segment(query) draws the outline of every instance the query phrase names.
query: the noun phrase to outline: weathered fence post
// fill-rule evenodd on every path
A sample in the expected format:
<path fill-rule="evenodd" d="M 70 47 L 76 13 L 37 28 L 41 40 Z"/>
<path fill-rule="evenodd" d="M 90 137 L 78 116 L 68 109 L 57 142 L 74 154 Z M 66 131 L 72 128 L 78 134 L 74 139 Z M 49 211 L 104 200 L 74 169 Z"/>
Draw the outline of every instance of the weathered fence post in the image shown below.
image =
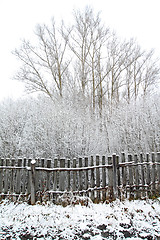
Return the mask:
<path fill-rule="evenodd" d="M 94 169 L 91 169 L 91 181 L 90 179 L 91 183 L 91 190 L 92 188 L 91 193 L 91 200 L 94 201 L 95 197 L 94 198 L 95 194 L 95 193 L 93 189 L 95 186 L 95 182 Z M 91 158 L 91 166 L 94 166 L 94 159 L 92 155 Z"/>
<path fill-rule="evenodd" d="M 102 200 L 105 201 L 106 199 L 106 189 L 105 191 L 106 183 L 106 169 L 104 166 L 102 169 L 102 186 L 104 189 L 102 193 Z M 102 156 L 102 165 L 105 165 L 105 156 Z"/>
<path fill-rule="evenodd" d="M 100 187 L 100 169 L 98 168 L 96 168 L 96 186 L 97 188 Z M 100 156 L 96 155 L 96 166 L 99 166 L 99 157 Z M 96 195 L 98 202 L 100 199 L 100 192 L 98 189 L 97 193 L 97 197 Z"/>
<path fill-rule="evenodd" d="M 77 172 L 75 171 L 73 171 L 73 191 L 76 191 L 76 185 L 77 187 L 76 180 Z M 76 158 L 74 158 L 73 161 L 73 168 L 76 168 Z"/>
<path fill-rule="evenodd" d="M 15 190 L 14 185 L 15 185 L 14 181 L 14 177 L 15 173 L 13 169 L 11 171 L 11 175 L 10 188 L 10 192 L 13 193 L 14 193 L 14 188 Z M 11 159 L 11 166 L 15 166 L 15 159 Z"/>
<path fill-rule="evenodd" d="M 156 194 L 156 183 L 155 185 L 156 178 L 156 174 L 155 159 L 155 155 L 153 152 L 151 156 L 152 158 L 152 165 L 153 163 L 152 168 L 151 174 L 152 178 L 152 185 L 151 190 L 152 188 L 152 195 L 155 196 Z"/>
<path fill-rule="evenodd" d="M 150 162 L 149 155 L 147 152 L 146 157 L 147 166 L 146 171 L 146 176 L 147 190 L 147 195 L 150 199 L 151 195 L 151 189 L 150 191 L 151 185 L 150 187 L 151 179 L 150 166 Z"/>
<path fill-rule="evenodd" d="M 3 169 L 0 169 L 0 193 L 2 193 L 3 187 Z M 0 166 L 3 166 L 3 163 L 4 159 L 0 159 Z"/>
<path fill-rule="evenodd" d="M 19 169 L 17 169 L 16 184 L 16 193 L 19 194 L 20 194 L 21 190 L 21 170 Z M 22 167 L 22 159 L 18 159 L 18 167 Z"/>
<path fill-rule="evenodd" d="M 23 169 L 22 173 L 23 171 L 22 183 L 23 181 L 22 186 L 22 193 L 25 194 L 26 188 L 26 170 L 27 169 Z M 26 166 L 26 158 L 24 158 L 23 161 L 23 167 L 25 168 Z M 14 164 L 14 161 L 13 163 L 14 160 L 12 160 L 12 164 Z"/>
<path fill-rule="evenodd" d="M 45 176 L 43 171 L 40 171 L 39 175 L 40 187 L 40 191 L 43 192 L 45 188 L 45 179 L 44 181 L 45 177 L 43 176 Z M 40 167 L 44 168 L 44 160 L 43 157 L 40 161 Z"/>
<path fill-rule="evenodd" d="M 85 170 L 85 190 L 88 190 L 88 179 L 89 181 L 88 174 L 88 170 Z M 84 159 L 85 163 L 85 167 L 88 167 L 88 157 L 85 157 Z M 88 195 L 90 194 L 86 193 L 87 196 L 90 196 Z"/>
<path fill-rule="evenodd" d="M 64 191 L 65 189 L 65 172 L 63 171 L 60 172 L 59 185 L 59 189 L 60 191 Z M 60 168 L 65 168 L 65 159 L 60 159 Z"/>
<path fill-rule="evenodd" d="M 135 169 L 135 178 L 136 192 L 136 198 L 137 200 L 140 196 L 140 190 L 139 185 L 140 181 L 139 176 L 140 178 L 139 173 L 138 162 L 138 158 L 137 154 L 134 155 Z"/>
<path fill-rule="evenodd" d="M 30 176 L 31 175 L 30 171 L 28 171 L 27 176 L 27 194 L 30 194 L 31 192 L 31 188 L 30 181 L 31 183 Z M 31 159 L 28 159 L 28 167 L 31 167 Z"/>
<path fill-rule="evenodd" d="M 57 189 L 57 182 L 58 174 L 55 170 L 54 172 L 53 175 L 53 190 L 56 191 Z M 56 157 L 54 160 L 54 168 L 57 168 L 58 166 L 58 160 Z"/>
<path fill-rule="evenodd" d="M 67 190 L 70 191 L 70 179 L 71 181 L 70 176 L 70 171 L 67 171 Z M 67 162 L 67 168 L 70 168 L 70 159 L 68 159 Z"/>
<path fill-rule="evenodd" d="M 144 167 L 143 162 L 144 162 L 143 158 L 143 154 L 141 152 L 140 157 L 140 161 L 142 165 L 141 166 L 141 177 L 142 191 L 142 197 L 145 197 L 146 193 L 145 192 L 145 182 L 144 171 Z"/>
<path fill-rule="evenodd" d="M 108 164 L 111 165 L 112 165 L 112 166 L 108 168 L 108 188 L 109 192 L 108 190 L 109 194 L 109 200 L 113 200 L 113 170 L 112 157 L 108 157 Z"/>
<path fill-rule="evenodd" d="M 113 196 L 115 200 L 118 196 L 117 185 L 117 161 L 116 154 L 113 154 L 112 158 L 113 164 Z"/>
<path fill-rule="evenodd" d="M 81 191 L 83 187 L 83 183 L 82 180 L 83 182 L 82 177 L 82 171 L 79 171 L 79 191 Z M 79 158 L 79 168 L 82 168 L 82 158 Z"/>
<path fill-rule="evenodd" d="M 9 171 L 7 168 L 5 171 L 4 185 L 4 193 L 7 194 L 8 193 L 9 179 L 9 174 L 10 176 Z M 9 166 L 9 160 L 7 157 L 6 162 L 6 167 Z"/>
<path fill-rule="evenodd" d="M 119 157 L 117 154 L 116 158 L 117 172 L 117 188 L 118 198 L 121 199 L 121 195 L 120 186 L 120 181 L 121 183 L 120 178 L 120 172 L 119 161 Z"/>
<path fill-rule="evenodd" d="M 31 205 L 34 205 L 36 200 L 35 195 L 36 194 L 35 189 L 36 175 L 35 168 L 36 162 L 37 161 L 33 160 L 31 162 L 31 172 L 30 179 L 31 193 Z"/>
<path fill-rule="evenodd" d="M 122 185 L 123 197 L 127 197 L 126 181 L 126 177 L 127 179 L 126 174 L 127 176 L 126 171 L 126 166 L 122 166 Z M 123 153 L 125 152 L 121 153 L 121 159 L 122 163 L 125 163 L 125 153 Z"/>
<path fill-rule="evenodd" d="M 51 179 L 51 175 L 49 171 L 47 173 L 47 190 L 50 190 Z M 51 168 L 51 160 L 47 160 L 47 168 Z"/>
<path fill-rule="evenodd" d="M 134 199 L 133 188 L 133 168 L 132 164 L 128 166 L 129 170 L 129 181 L 130 191 L 129 196 L 130 200 Z M 132 160 L 132 155 L 129 154 L 128 157 L 128 162 L 132 162 L 133 158 Z"/>

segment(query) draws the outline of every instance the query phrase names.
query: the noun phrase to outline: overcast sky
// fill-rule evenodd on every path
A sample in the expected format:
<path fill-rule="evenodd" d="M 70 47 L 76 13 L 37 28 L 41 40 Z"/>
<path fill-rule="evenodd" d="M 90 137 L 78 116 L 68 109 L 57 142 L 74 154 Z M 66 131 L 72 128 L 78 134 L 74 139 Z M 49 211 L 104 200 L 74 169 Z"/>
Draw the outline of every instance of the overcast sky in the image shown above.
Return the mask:
<path fill-rule="evenodd" d="M 160 0 L 56 0 L 0 0 L 0 100 L 7 97 L 17 97 L 24 96 L 22 84 L 12 80 L 13 75 L 18 69 L 17 59 L 10 52 L 19 47 L 21 43 L 21 39 L 27 39 L 32 40 L 34 34 L 33 32 L 37 23 L 49 23 L 52 17 L 54 16 L 56 21 L 63 19 L 66 21 L 70 19 L 74 8 L 84 9 L 86 5 L 90 5 L 96 12 L 101 11 L 101 16 L 106 25 L 115 30 L 119 36 L 129 39 L 132 37 L 136 38 L 143 49 L 149 49 L 154 48 L 156 52 L 156 55 L 160 57 Z"/>

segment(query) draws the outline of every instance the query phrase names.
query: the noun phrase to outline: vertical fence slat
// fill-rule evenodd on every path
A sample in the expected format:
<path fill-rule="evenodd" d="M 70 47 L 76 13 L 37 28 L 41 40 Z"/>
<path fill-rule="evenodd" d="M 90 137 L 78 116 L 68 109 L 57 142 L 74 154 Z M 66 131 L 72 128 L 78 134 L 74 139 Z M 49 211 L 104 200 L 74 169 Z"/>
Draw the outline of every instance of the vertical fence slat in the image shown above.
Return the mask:
<path fill-rule="evenodd" d="M 73 191 L 76 191 L 76 186 L 77 186 L 76 182 L 76 178 L 77 172 L 75 171 L 73 171 Z M 74 157 L 73 162 L 73 168 L 76 168 L 76 160 Z"/>
<path fill-rule="evenodd" d="M 114 154 L 112 155 L 113 169 L 113 196 L 115 200 L 118 196 L 117 187 L 117 164 L 116 159 L 117 161 L 116 156 L 116 154 Z"/>
<path fill-rule="evenodd" d="M 89 181 L 88 176 L 88 170 L 85 170 L 85 190 L 89 189 L 88 188 L 88 179 Z M 84 159 L 85 163 L 85 167 L 88 167 L 88 157 L 85 157 Z"/>
<path fill-rule="evenodd" d="M 23 176 L 22 179 L 22 193 L 25 194 L 26 190 L 26 169 L 23 169 L 22 173 L 23 171 L 23 175 L 21 176 Z M 23 161 L 23 167 L 26 167 L 26 158 L 24 158 Z M 12 159 L 12 164 L 14 164 L 13 161 Z"/>
<path fill-rule="evenodd" d="M 94 198 L 95 192 L 93 190 L 93 189 L 95 186 L 95 178 L 94 169 L 91 169 L 91 186 L 92 190 L 91 193 L 91 200 L 94 201 L 95 197 Z M 91 158 L 91 166 L 94 166 L 94 159 L 92 155 Z"/>
<path fill-rule="evenodd" d="M 16 193 L 19 194 L 20 194 L 21 190 L 21 170 L 19 169 L 17 169 L 16 184 Z M 22 159 L 18 159 L 18 167 L 22 167 Z"/>
<path fill-rule="evenodd" d="M 58 178 L 57 180 L 58 175 L 56 171 L 54 171 L 53 176 L 53 190 L 56 191 L 57 190 L 57 186 Z M 58 160 L 56 157 L 54 160 L 54 168 L 57 168 L 58 166 Z"/>
<path fill-rule="evenodd" d="M 96 168 L 96 187 L 100 187 L 100 169 L 98 168 Z M 99 157 L 100 156 L 96 155 L 96 166 L 99 166 Z M 101 192 L 97 191 L 97 197 L 96 195 L 98 202 L 100 199 L 100 193 Z"/>
<path fill-rule="evenodd" d="M 45 189 L 45 185 L 44 172 L 42 171 L 40 171 L 39 176 L 40 180 L 39 178 L 40 182 L 40 190 L 42 193 Z M 40 165 L 43 169 L 44 167 L 44 159 L 42 158 L 40 162 Z"/>
<path fill-rule="evenodd" d="M 129 170 L 129 184 L 130 188 L 129 197 L 131 200 L 134 198 L 133 189 L 133 168 L 132 164 L 128 166 Z M 128 157 L 128 162 L 132 162 L 133 160 L 132 155 L 129 154 Z"/>
<path fill-rule="evenodd" d="M 126 166 L 123 166 L 122 169 L 122 188 L 124 197 L 127 197 L 126 182 L 126 174 L 127 176 L 126 171 Z M 125 163 L 125 153 L 121 153 L 121 162 L 124 163 Z"/>
<path fill-rule="evenodd" d="M 139 185 L 140 181 L 139 176 L 140 178 L 139 173 L 139 169 L 137 164 L 138 162 L 138 157 L 136 153 L 134 156 L 134 161 L 136 165 L 135 168 L 135 182 L 136 188 L 135 186 L 136 192 L 136 198 L 137 200 L 140 196 L 140 194 Z"/>
<path fill-rule="evenodd" d="M 70 171 L 68 171 L 67 174 L 67 191 L 70 191 L 71 187 L 70 186 L 71 183 L 70 182 L 71 178 L 70 180 Z M 67 162 L 67 168 L 70 168 L 70 159 L 68 159 Z"/>
<path fill-rule="evenodd" d="M 36 191 L 35 187 L 36 183 L 36 177 L 35 168 L 36 162 L 37 161 L 33 160 L 31 162 L 30 180 L 31 192 L 31 205 L 34 205 L 36 201 L 35 195 Z"/>
<path fill-rule="evenodd" d="M 0 169 L 0 193 L 2 193 L 3 189 L 3 169 Z M 1 158 L 0 161 L 0 166 L 3 166 L 4 161 L 5 160 Z"/>
<path fill-rule="evenodd" d="M 105 188 L 106 186 L 106 168 L 102 168 L 102 187 Z M 102 200 L 105 201 L 106 199 L 106 190 L 103 190 L 102 196 Z M 105 156 L 102 156 L 102 165 L 105 165 L 106 163 L 106 161 Z"/>
<path fill-rule="evenodd" d="M 79 190 L 80 192 L 83 188 L 83 182 L 82 175 L 82 171 L 79 171 Z M 82 168 L 82 158 L 79 158 L 79 168 Z"/>
<path fill-rule="evenodd" d="M 144 198 L 146 196 L 145 189 L 145 175 L 144 166 L 145 165 L 141 165 L 141 177 L 142 191 L 142 197 Z M 143 158 L 143 154 L 141 152 L 140 157 L 140 162 L 143 164 L 144 160 Z"/>
<path fill-rule="evenodd" d="M 7 194 L 8 193 L 9 179 L 9 171 L 7 168 L 5 171 L 4 185 L 4 193 Z M 9 166 L 9 159 L 6 159 L 6 166 Z"/>
<path fill-rule="evenodd" d="M 27 194 L 30 194 L 31 192 L 30 178 L 30 173 L 31 175 L 30 171 L 28 171 L 27 178 L 27 184 L 28 182 L 27 187 Z M 28 159 L 28 167 L 31 167 L 31 159 Z"/>
<path fill-rule="evenodd" d="M 151 195 L 151 191 L 150 189 L 151 179 L 151 173 L 150 169 L 151 169 L 149 164 L 150 162 L 150 157 L 148 153 L 146 155 L 147 168 L 146 166 L 146 176 L 147 190 L 147 194 L 150 199 Z"/>
<path fill-rule="evenodd" d="M 47 174 L 47 190 L 50 190 L 51 180 L 51 172 L 48 171 Z M 47 160 L 47 168 L 51 168 L 51 160 Z"/>
<path fill-rule="evenodd" d="M 13 193 L 14 193 L 15 189 L 15 170 L 12 169 L 11 171 L 11 175 L 10 188 L 10 192 Z M 14 168 L 15 164 L 15 159 L 11 159 L 11 166 L 13 166 Z"/>
<path fill-rule="evenodd" d="M 113 166 L 112 161 L 112 157 L 108 157 L 108 164 L 111 165 L 112 165 L 112 168 L 111 166 L 108 170 L 108 188 L 109 192 L 108 190 L 109 193 L 109 197 L 108 195 L 109 200 L 113 200 Z"/>
<path fill-rule="evenodd" d="M 120 186 L 121 185 L 120 178 L 120 172 L 119 161 L 119 157 L 117 154 L 116 159 L 117 173 L 117 186 L 118 190 L 117 188 L 118 198 L 121 199 L 121 195 Z"/>
<path fill-rule="evenodd" d="M 65 173 L 63 170 L 61 173 L 60 171 L 59 185 L 59 189 L 60 191 L 64 191 L 65 189 Z M 65 159 L 60 159 L 60 168 L 65 168 Z"/>
<path fill-rule="evenodd" d="M 151 172 L 152 184 L 152 195 L 156 195 L 156 183 L 155 185 L 156 179 L 156 172 L 155 159 L 155 155 L 153 152 L 151 155 L 152 161 L 152 165 L 153 163 Z"/>

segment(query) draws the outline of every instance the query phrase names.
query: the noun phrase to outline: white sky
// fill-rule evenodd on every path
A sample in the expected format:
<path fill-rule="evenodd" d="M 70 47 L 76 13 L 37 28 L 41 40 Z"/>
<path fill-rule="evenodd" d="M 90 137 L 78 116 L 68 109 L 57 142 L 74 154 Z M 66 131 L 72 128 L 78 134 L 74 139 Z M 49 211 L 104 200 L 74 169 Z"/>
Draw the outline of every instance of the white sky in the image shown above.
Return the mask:
<path fill-rule="evenodd" d="M 136 38 L 142 48 L 147 49 L 155 48 L 156 52 L 156 55 L 160 57 L 160 0 L 55 0 L 0 0 L 0 100 L 6 97 L 18 97 L 24 95 L 22 84 L 12 80 L 13 75 L 18 69 L 17 59 L 10 52 L 19 47 L 23 38 L 32 40 L 34 34 L 33 32 L 37 23 L 49 23 L 52 17 L 54 16 L 56 21 L 63 19 L 68 20 L 72 14 L 73 8 L 79 8 L 83 9 L 86 5 L 92 6 L 96 12 L 101 11 L 102 20 L 104 21 L 106 25 L 115 30 L 119 36 L 123 37 L 128 39 L 132 37 Z"/>

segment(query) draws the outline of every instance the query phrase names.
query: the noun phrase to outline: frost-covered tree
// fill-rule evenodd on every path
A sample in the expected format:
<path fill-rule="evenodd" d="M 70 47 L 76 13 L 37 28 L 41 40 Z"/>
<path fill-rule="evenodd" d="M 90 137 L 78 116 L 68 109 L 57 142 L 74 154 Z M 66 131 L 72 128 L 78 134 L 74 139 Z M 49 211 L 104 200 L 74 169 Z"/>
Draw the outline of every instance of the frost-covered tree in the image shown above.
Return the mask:
<path fill-rule="evenodd" d="M 123 151 L 128 152 L 145 152 L 160 151 L 160 120 L 159 95 L 144 100 L 144 99 L 128 104 L 125 101 L 112 109 L 112 112 L 105 109 L 102 117 L 93 115 L 87 100 L 85 102 L 77 96 L 73 103 L 72 99 L 64 99 L 53 104 L 53 101 L 43 96 L 37 99 L 19 100 L 18 101 L 8 100 L 0 104 L 0 149 L 2 157 L 25 157 L 54 158 L 54 156 L 71 158 L 85 155 L 106 154 L 111 154 L 115 152 L 119 153 Z"/>

